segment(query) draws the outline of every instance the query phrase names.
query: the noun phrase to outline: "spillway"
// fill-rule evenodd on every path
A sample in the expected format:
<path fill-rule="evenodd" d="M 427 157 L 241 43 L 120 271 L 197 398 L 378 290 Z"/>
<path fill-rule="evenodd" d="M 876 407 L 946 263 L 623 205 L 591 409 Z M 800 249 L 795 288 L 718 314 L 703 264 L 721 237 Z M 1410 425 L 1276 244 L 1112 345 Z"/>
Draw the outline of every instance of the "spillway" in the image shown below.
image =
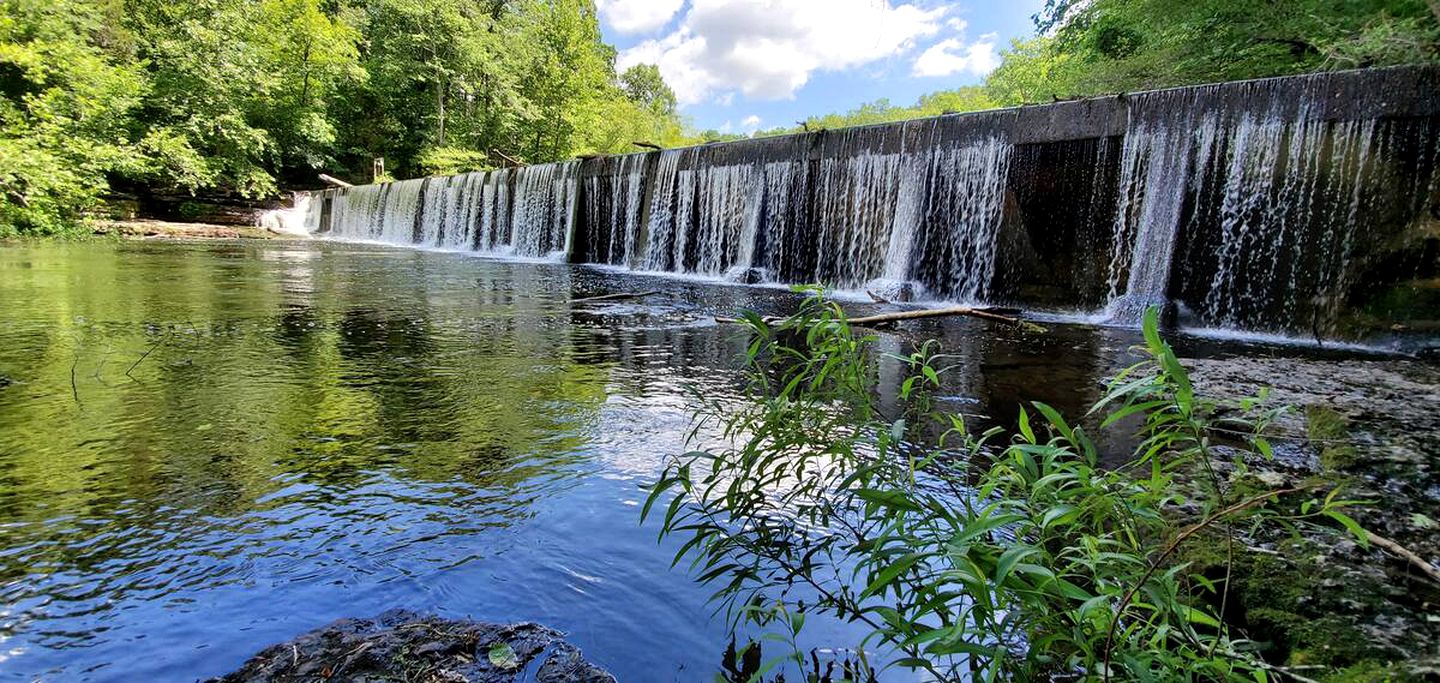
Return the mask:
<path fill-rule="evenodd" d="M 1174 305 L 1186 325 L 1331 338 L 1364 338 L 1440 324 L 1440 68 L 1408 67 L 1225 83 L 636 154 L 403 181 L 316 193 L 304 219 L 310 231 L 336 238 L 585 263 L 747 282 L 811 283 L 894 296 L 1081 312 L 1126 323 L 1150 305 Z"/>

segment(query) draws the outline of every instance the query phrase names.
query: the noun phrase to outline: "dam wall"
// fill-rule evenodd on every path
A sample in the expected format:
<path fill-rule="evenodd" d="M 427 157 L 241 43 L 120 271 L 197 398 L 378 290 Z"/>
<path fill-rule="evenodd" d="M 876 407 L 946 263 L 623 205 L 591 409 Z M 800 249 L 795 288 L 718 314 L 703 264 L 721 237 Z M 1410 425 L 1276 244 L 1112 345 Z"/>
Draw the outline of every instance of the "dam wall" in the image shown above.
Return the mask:
<path fill-rule="evenodd" d="M 306 228 L 329 237 L 593 264 L 743 282 L 815 283 L 890 297 L 1018 306 L 1133 321 L 1147 305 L 1174 304 L 1184 325 L 1296 336 L 1373 340 L 1394 335 L 1440 335 L 1440 67 L 1407 67 L 1317 74 L 1198 86 L 457 175 L 315 192 L 309 199 Z"/>

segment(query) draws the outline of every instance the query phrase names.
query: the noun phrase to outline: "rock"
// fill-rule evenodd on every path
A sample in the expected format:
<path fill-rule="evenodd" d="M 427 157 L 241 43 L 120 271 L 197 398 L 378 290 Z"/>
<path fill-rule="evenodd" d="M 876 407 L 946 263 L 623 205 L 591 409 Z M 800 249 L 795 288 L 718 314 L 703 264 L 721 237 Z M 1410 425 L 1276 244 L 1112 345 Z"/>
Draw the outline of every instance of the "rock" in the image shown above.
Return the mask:
<path fill-rule="evenodd" d="M 890 303 L 901 303 L 915 301 L 919 292 L 917 283 L 910 281 L 882 279 L 877 279 L 869 282 L 865 285 L 866 291 L 872 298 L 878 298 Z"/>
<path fill-rule="evenodd" d="M 744 284 L 759 284 L 767 281 L 769 278 L 768 272 L 762 268 L 748 267 L 741 267 L 737 266 L 726 273 L 726 279 L 729 281 Z"/>
<path fill-rule="evenodd" d="M 597 667 L 584 659 L 579 650 L 567 643 L 561 643 L 541 667 L 536 678 L 536 683 L 612 683 L 616 680 L 607 672 Z"/>
<path fill-rule="evenodd" d="M 211 683 L 295 683 L 319 679 L 330 681 L 416 680 L 437 683 L 507 683 L 523 679 L 532 662 L 541 661 L 536 683 L 614 683 L 614 676 L 584 659 L 579 649 L 563 640 L 560 632 L 532 623 L 506 625 L 447 619 L 394 609 L 371 619 L 342 619 L 288 641 L 262 650 L 234 672 L 215 679 Z M 497 649 L 506 650 L 508 667 L 497 667 L 488 654 Z"/>

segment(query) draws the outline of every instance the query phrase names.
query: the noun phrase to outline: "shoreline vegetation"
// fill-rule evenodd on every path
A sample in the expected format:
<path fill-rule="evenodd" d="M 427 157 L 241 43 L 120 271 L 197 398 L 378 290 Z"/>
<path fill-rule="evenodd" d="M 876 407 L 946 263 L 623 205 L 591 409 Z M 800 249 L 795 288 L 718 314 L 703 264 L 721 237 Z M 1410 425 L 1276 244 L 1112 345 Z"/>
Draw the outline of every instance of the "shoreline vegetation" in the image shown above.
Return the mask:
<path fill-rule="evenodd" d="M 944 376 L 958 361 L 930 342 L 911 355 L 882 357 L 873 337 L 853 327 L 841 307 L 816 294 L 788 319 L 741 316 L 753 339 L 745 358 L 750 382 L 746 403 L 710 406 L 699 421 L 719 428 L 732 445 L 673 457 L 643 506 L 641 518 L 684 543 L 674 561 L 715 591 L 713 598 L 735 632 L 746 626 L 767 634 L 735 651 L 733 665 L 755 681 L 782 664 L 819 674 L 817 654 L 794 646 L 810 614 L 861 622 L 871 633 L 858 643 L 834 643 L 836 651 L 854 654 L 837 665 L 865 680 L 892 668 L 914 669 L 937 680 L 1171 680 L 1180 670 L 1203 680 L 1418 680 L 1437 671 L 1434 637 L 1377 643 L 1372 628 L 1392 617 L 1359 606 L 1400 597 L 1409 627 L 1430 632 L 1430 602 L 1440 588 L 1433 567 L 1402 546 L 1360 526 L 1379 501 L 1352 499 L 1364 486 L 1333 467 L 1301 476 L 1276 460 L 1291 439 L 1275 428 L 1293 408 L 1268 401 L 1268 390 L 1250 397 L 1210 398 L 1161 337 L 1155 309 L 1145 317 L 1141 361 L 1113 377 L 1103 398 L 1077 423 L 1038 402 L 1022 410 L 1013 432 L 998 427 L 972 434 L 963 415 L 939 408 Z M 1108 429 L 1136 430 L 1138 447 L 1122 462 L 1103 461 L 1095 437 Z M 1308 446 L 1325 450 L 1348 442 L 1344 429 L 1310 409 Z M 908 372 L 897 397 L 877 396 L 875 380 L 880 362 L 898 364 Z M 1377 576 L 1370 563 L 1376 558 L 1409 571 Z"/>
<path fill-rule="evenodd" d="M 4 0 L 0 37 L 0 224 L 0 236 L 85 233 L 87 217 L 105 216 L 107 198 L 190 195 L 273 201 L 283 189 L 315 189 L 321 172 L 353 182 L 445 174 L 746 137 L 692 126 L 656 64 L 615 69 L 617 50 L 603 40 L 592 0 L 205 0 L 179 5 L 151 0 Z M 1182 85 L 1329 70 L 1430 62 L 1440 59 L 1440 5 L 1433 0 L 1280 1 L 1212 0 L 1176 5 L 1165 0 L 1048 0 L 1035 18 L 1036 36 L 1014 41 L 983 83 L 927 94 L 908 107 L 882 100 L 753 134 L 767 136 Z"/>

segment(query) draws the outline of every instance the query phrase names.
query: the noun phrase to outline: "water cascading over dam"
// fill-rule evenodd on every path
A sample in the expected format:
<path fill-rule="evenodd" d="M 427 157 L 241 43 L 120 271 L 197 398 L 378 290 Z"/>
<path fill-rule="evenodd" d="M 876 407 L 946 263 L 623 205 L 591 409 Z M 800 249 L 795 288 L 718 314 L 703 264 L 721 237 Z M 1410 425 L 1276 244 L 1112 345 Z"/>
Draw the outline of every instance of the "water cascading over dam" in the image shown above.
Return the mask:
<path fill-rule="evenodd" d="M 338 238 L 526 257 L 550 257 L 633 269 L 755 282 L 806 283 L 939 300 L 1008 304 L 1133 320 L 1146 305 L 1177 303 L 1187 324 L 1261 332 L 1359 338 L 1440 321 L 1440 171 L 1440 68 L 1419 67 L 1311 75 L 1185 88 L 694 147 L 324 191 L 305 216 L 312 231 Z"/>

